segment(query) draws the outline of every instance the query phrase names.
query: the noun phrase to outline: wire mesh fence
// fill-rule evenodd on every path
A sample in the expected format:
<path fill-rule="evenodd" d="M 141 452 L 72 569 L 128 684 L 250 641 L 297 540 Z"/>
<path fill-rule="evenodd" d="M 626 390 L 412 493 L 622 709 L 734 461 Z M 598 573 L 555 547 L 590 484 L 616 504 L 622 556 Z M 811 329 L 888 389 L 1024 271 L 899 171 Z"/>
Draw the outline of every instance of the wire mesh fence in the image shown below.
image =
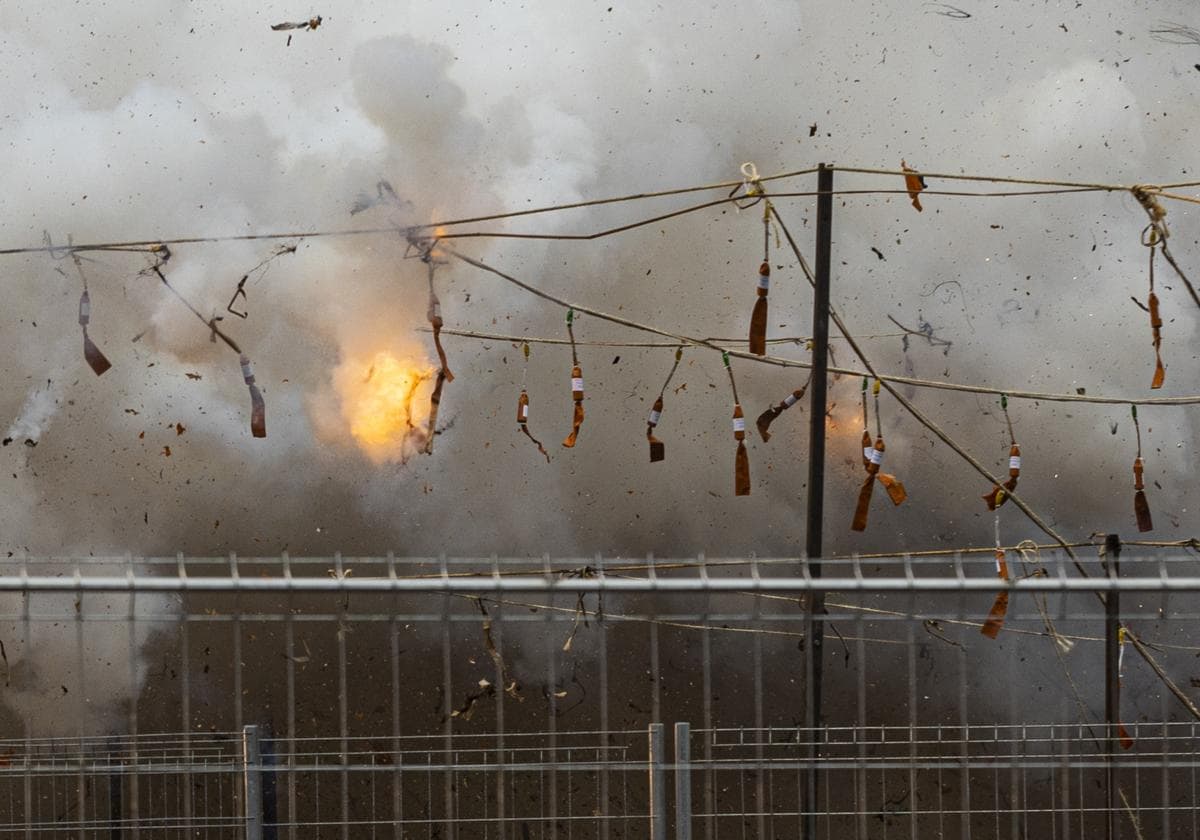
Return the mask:
<path fill-rule="evenodd" d="M 119 837 L 560 837 L 990 837 L 1197 836 L 1195 665 L 1200 646 L 1192 631 L 1200 587 L 1195 558 L 1178 553 L 1123 560 L 1123 574 L 1090 558 L 1078 568 L 1060 556 L 1026 548 L 1002 582 L 990 554 L 828 560 L 820 578 L 795 559 L 576 560 L 339 558 L 22 559 L 0 562 L 0 641 L 6 694 L 0 717 L 0 836 Z M 814 651 L 822 668 L 820 726 L 805 726 Z M 1004 594 L 1005 606 L 994 639 L 982 633 Z"/>

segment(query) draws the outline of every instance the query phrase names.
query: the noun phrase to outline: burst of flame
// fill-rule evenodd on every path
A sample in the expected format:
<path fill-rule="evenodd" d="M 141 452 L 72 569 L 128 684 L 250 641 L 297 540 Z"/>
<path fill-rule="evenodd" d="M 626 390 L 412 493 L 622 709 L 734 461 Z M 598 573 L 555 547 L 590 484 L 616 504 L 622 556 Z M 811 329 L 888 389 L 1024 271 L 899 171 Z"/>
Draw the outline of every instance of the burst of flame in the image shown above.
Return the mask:
<path fill-rule="evenodd" d="M 406 460 L 426 442 L 429 405 L 420 387 L 432 379 L 436 370 L 423 361 L 398 358 L 390 352 L 382 351 L 369 358 L 348 359 L 335 372 L 334 380 L 341 402 L 341 412 L 352 436 L 362 450 L 375 462 Z"/>

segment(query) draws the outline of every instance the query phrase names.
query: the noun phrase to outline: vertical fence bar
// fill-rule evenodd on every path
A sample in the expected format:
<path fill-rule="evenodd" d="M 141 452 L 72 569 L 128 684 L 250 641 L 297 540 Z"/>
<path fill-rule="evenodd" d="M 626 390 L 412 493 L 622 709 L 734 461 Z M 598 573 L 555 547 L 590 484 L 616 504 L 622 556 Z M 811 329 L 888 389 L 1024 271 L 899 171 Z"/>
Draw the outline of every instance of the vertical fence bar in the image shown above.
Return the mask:
<path fill-rule="evenodd" d="M 812 577 L 821 577 L 823 502 L 827 392 L 833 170 L 821 163 L 818 172 L 817 222 L 815 247 L 813 323 L 812 381 L 810 389 L 810 425 L 806 544 L 807 563 Z M 805 691 L 805 726 L 809 734 L 808 766 L 804 802 L 804 839 L 813 840 L 816 836 L 816 810 L 819 785 L 817 763 L 820 753 L 817 731 L 822 722 L 821 705 L 823 661 L 823 632 L 824 594 L 814 590 L 809 595 L 805 626 L 807 647 Z"/>
<path fill-rule="evenodd" d="M 276 768 L 278 748 L 272 727 L 268 726 L 265 733 L 271 749 L 264 751 L 260 748 L 261 762 L 263 766 L 261 775 L 262 827 L 262 840 L 278 840 L 278 781 Z"/>
<path fill-rule="evenodd" d="M 666 787 L 664 760 L 664 728 L 662 723 L 654 722 L 648 726 L 648 745 L 649 749 L 648 762 L 650 794 L 649 798 L 650 810 L 650 840 L 667 840 Z"/>
<path fill-rule="evenodd" d="M 121 824 L 122 810 L 122 778 L 120 774 L 113 773 L 108 776 L 108 804 L 110 831 L 109 836 L 110 840 L 121 840 L 122 836 Z M 33 819 L 27 814 L 27 825 L 32 825 Z M 32 778 L 27 773 L 26 778 Z"/>
<path fill-rule="evenodd" d="M 690 743 L 690 725 L 686 722 L 676 722 L 674 734 L 675 775 L 675 799 L 676 819 L 675 834 L 676 840 L 691 840 L 692 836 Z"/>
<path fill-rule="evenodd" d="M 263 840 L 262 791 L 261 777 L 262 767 L 258 727 L 253 725 L 247 725 L 242 728 L 243 766 L 243 791 L 245 840 Z"/>
<path fill-rule="evenodd" d="M 1105 741 L 1107 753 L 1106 782 L 1107 803 L 1106 826 L 1106 840 L 1116 840 L 1119 836 L 1120 793 L 1116 760 L 1120 749 L 1119 727 L 1120 709 L 1119 658 L 1120 593 L 1114 588 L 1105 594 L 1105 687 L 1107 732 Z M 1121 541 L 1117 534 L 1107 534 L 1105 543 L 1106 572 L 1109 578 L 1114 580 L 1119 577 L 1119 558 L 1121 550 Z"/>

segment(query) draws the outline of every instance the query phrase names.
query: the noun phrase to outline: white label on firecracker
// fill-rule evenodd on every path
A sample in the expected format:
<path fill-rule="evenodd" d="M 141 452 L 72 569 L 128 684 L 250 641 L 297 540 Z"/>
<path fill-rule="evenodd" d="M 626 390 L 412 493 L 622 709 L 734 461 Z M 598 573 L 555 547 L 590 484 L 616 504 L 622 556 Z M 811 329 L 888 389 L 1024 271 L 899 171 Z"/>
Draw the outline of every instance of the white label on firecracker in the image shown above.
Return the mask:
<path fill-rule="evenodd" d="M 241 363 L 241 367 L 244 379 L 244 380 L 248 381 L 253 378 L 254 375 L 252 369 L 251 364 L 248 360 Z"/>
<path fill-rule="evenodd" d="M 783 402 L 784 407 L 790 407 L 796 403 L 798 399 L 795 394 L 790 394 Z"/>
<path fill-rule="evenodd" d="M 998 550 L 995 555 L 996 571 L 998 575 L 1002 572 L 1001 560 L 1003 559 L 1004 555 L 1003 551 Z"/>
<path fill-rule="evenodd" d="M 572 378 L 571 383 L 572 391 L 576 392 L 580 392 L 584 391 L 584 382 L 582 378 Z"/>
<path fill-rule="evenodd" d="M 734 432 L 744 432 L 745 428 L 745 418 L 743 417 L 733 418 L 733 428 Z"/>
<path fill-rule="evenodd" d="M 650 425 L 657 425 L 661 418 L 661 411 L 652 410 L 649 415 L 649 419 L 648 421 Z"/>
<path fill-rule="evenodd" d="M 873 447 L 869 450 L 870 452 L 869 459 L 872 464 L 879 465 L 882 463 L 884 453 L 881 451 Z"/>
<path fill-rule="evenodd" d="M 521 405 L 519 408 L 519 416 L 522 423 L 528 419 L 528 414 L 529 410 L 527 405 Z"/>
<path fill-rule="evenodd" d="M 765 290 L 769 290 L 770 280 L 769 275 L 764 275 L 760 274 L 758 280 L 758 288 Z"/>
<path fill-rule="evenodd" d="M 1021 467 L 1021 456 L 1010 456 L 1009 465 L 1010 469 L 1015 469 L 1019 470 Z"/>
<path fill-rule="evenodd" d="M 874 450 L 873 446 L 867 446 L 863 448 L 863 458 L 869 461 L 872 459 L 872 453 L 876 450 Z"/>
<path fill-rule="evenodd" d="M 440 303 L 435 301 L 429 307 L 428 314 L 429 320 L 441 318 L 441 310 Z"/>

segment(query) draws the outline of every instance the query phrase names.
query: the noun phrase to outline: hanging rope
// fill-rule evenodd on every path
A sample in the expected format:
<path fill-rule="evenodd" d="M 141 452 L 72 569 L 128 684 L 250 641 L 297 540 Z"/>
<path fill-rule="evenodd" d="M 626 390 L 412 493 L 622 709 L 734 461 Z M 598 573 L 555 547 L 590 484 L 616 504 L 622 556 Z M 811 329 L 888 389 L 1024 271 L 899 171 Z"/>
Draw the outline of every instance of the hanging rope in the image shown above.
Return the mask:
<path fill-rule="evenodd" d="M 1155 185 L 1135 185 L 1129 189 L 1146 212 L 1150 222 L 1150 226 L 1155 231 L 1164 256 L 1185 286 L 1196 304 L 1200 307 L 1200 295 L 1174 259 L 1167 242 L 1170 232 L 1165 220 L 1168 211 L 1158 202 L 1158 196 L 1163 195 L 1162 187 Z"/>
<path fill-rule="evenodd" d="M 737 448 L 735 456 L 735 495 L 740 496 L 750 495 L 751 489 L 748 453 L 744 443 L 745 437 L 745 422 L 743 410 L 738 398 L 735 380 L 731 365 L 729 353 L 725 352 L 722 356 L 723 363 L 728 374 L 734 401 L 733 421 L 732 421 L 734 436 L 737 443 Z"/>
<path fill-rule="evenodd" d="M 1147 226 L 1142 233 L 1142 244 L 1149 248 L 1149 267 L 1148 272 L 1149 282 L 1148 310 L 1150 317 L 1152 332 L 1152 343 L 1154 348 L 1156 361 L 1155 369 L 1150 389 L 1160 389 L 1165 381 L 1165 369 L 1161 356 L 1161 330 L 1163 323 L 1160 313 L 1159 299 L 1155 291 L 1154 262 L 1156 251 L 1160 241 L 1158 229 L 1152 224 Z"/>
<path fill-rule="evenodd" d="M 91 313 L 91 305 L 86 275 L 84 274 L 81 259 L 77 253 L 71 253 L 72 258 L 81 280 L 83 287 L 79 305 L 78 321 L 81 327 L 83 336 L 85 360 L 97 376 L 102 375 L 113 366 L 89 336 L 88 329 Z"/>
<path fill-rule="evenodd" d="M 1021 454 L 1020 449 L 1016 441 L 1011 420 L 1008 411 L 1007 395 L 1001 395 L 1001 406 L 1007 426 L 1010 438 L 1009 471 L 1009 479 L 1002 485 L 993 485 L 993 489 L 982 497 L 987 505 L 989 511 L 994 511 L 1008 500 L 1008 493 L 1016 489 L 1021 466 Z"/>
<path fill-rule="evenodd" d="M 578 359 L 573 328 L 573 324 L 575 312 L 574 308 L 567 308 L 566 323 L 571 346 L 572 364 L 571 382 L 573 405 L 573 419 L 572 430 L 563 443 L 564 447 L 571 448 L 576 445 L 580 428 L 584 419 L 583 401 L 584 397 L 584 384 Z"/>
<path fill-rule="evenodd" d="M 1131 406 L 1131 410 L 1137 439 L 1137 453 L 1133 468 L 1135 479 L 1134 509 L 1139 532 L 1146 532 L 1153 529 L 1153 525 L 1150 511 L 1144 489 L 1143 473 L 1144 469 L 1140 428 L 1136 406 Z"/>
<path fill-rule="evenodd" d="M 541 442 L 530 433 L 527 424 L 529 412 L 529 400 L 526 388 L 527 372 L 530 353 L 529 343 L 523 343 L 523 364 L 521 389 L 518 402 L 517 415 L 517 420 L 520 430 L 536 445 L 538 450 L 546 459 L 548 464 L 551 458 Z"/>
<path fill-rule="evenodd" d="M 648 416 L 646 433 L 649 444 L 650 462 L 659 462 L 665 459 L 665 444 L 654 436 L 654 430 L 660 421 L 664 405 L 664 399 L 665 391 L 679 366 L 681 361 L 683 350 L 682 346 L 675 349 L 674 363 Z"/>

